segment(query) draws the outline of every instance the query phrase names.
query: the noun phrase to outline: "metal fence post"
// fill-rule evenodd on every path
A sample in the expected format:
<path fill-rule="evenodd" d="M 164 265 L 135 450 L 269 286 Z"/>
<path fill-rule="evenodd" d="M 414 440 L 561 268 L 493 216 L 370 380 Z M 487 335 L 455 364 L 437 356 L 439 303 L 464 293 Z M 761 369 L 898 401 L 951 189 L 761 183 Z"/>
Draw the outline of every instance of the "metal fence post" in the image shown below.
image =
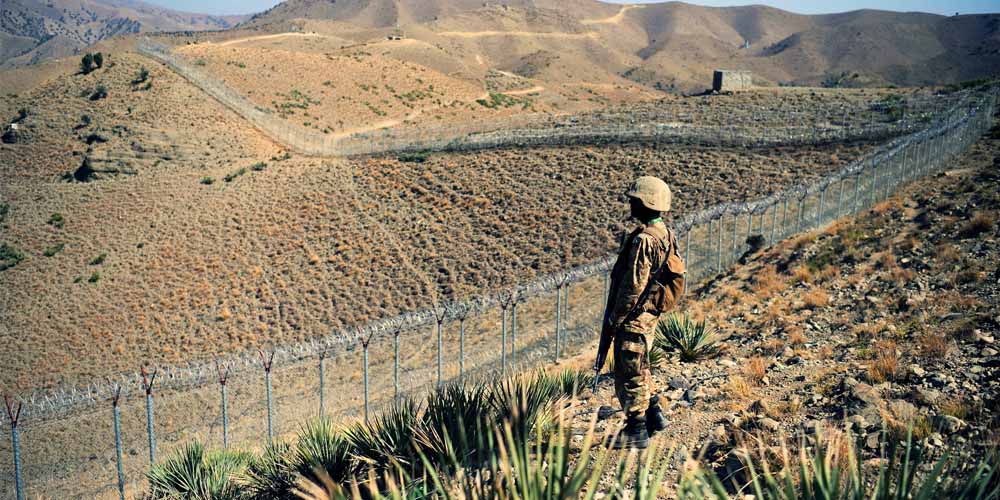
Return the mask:
<path fill-rule="evenodd" d="M 823 223 L 824 218 L 823 214 L 825 201 L 825 196 L 828 186 L 824 186 L 820 192 L 820 196 L 816 219 L 817 221 L 817 227 Z"/>
<path fill-rule="evenodd" d="M 852 212 L 856 215 L 858 213 L 859 207 L 860 185 L 861 171 L 858 171 L 855 175 L 855 190 L 853 202 L 853 208 Z"/>
<path fill-rule="evenodd" d="M 691 233 L 694 227 L 693 225 L 689 227 L 685 234 L 684 253 L 684 259 L 688 272 L 693 272 L 691 271 L 690 250 L 690 241 Z"/>
<path fill-rule="evenodd" d="M 554 361 L 558 363 L 560 355 L 560 337 L 561 323 L 562 301 L 561 282 L 556 287 L 556 296 L 555 333 L 555 356 Z M 605 302 L 607 308 L 607 298 Z"/>
<path fill-rule="evenodd" d="M 124 477 L 122 444 L 120 424 L 120 413 L 119 404 L 121 393 L 121 386 L 116 386 L 113 391 L 112 399 L 113 409 L 113 424 L 115 443 L 116 454 L 117 484 L 120 500 L 125 500 L 124 485 Z"/>
<path fill-rule="evenodd" d="M 400 330 L 396 329 L 393 334 L 394 338 L 393 349 L 393 376 L 394 398 L 399 398 L 399 342 Z"/>
<path fill-rule="evenodd" d="M 152 466 L 155 462 L 156 448 L 155 439 L 153 409 L 153 401 L 152 392 L 157 372 L 156 370 L 150 375 L 147 371 L 145 366 L 141 367 L 142 382 L 145 393 L 147 424 L 147 429 L 149 453 L 149 459 Z"/>
<path fill-rule="evenodd" d="M 465 322 L 466 318 L 464 315 L 460 317 L 459 328 L 460 332 L 459 339 L 459 378 L 464 380 L 464 362 L 465 354 L 464 356 L 465 333 Z"/>
<path fill-rule="evenodd" d="M 272 394 L 271 371 L 274 355 L 274 351 L 270 352 L 269 355 L 265 355 L 263 350 L 259 350 L 259 355 L 264 369 L 265 379 L 266 412 L 267 420 L 267 426 L 268 444 L 273 443 L 273 407 Z"/>
<path fill-rule="evenodd" d="M 730 260 L 730 264 L 734 263 L 737 258 L 737 251 L 738 229 L 739 224 L 738 221 L 738 214 L 734 212 L 733 217 L 733 232 L 732 251 Z"/>
<path fill-rule="evenodd" d="M 442 356 L 443 342 L 442 338 L 443 334 L 443 319 L 439 318 L 437 321 L 437 386 L 440 388 L 443 382 L 442 367 Z"/>
<path fill-rule="evenodd" d="M 4 395 L 4 401 L 11 430 L 11 434 L 13 458 L 16 500 L 26 500 L 24 489 L 21 466 L 20 443 L 18 425 L 21 412 L 23 408 L 23 403 L 17 402 L 16 407 L 11 397 Z"/>
<path fill-rule="evenodd" d="M 318 367 L 319 389 L 319 417 L 323 417 L 325 409 L 325 369 L 324 371 L 325 352 L 320 352 L 318 356 Z"/>
<path fill-rule="evenodd" d="M 370 402 L 369 385 L 369 343 L 372 337 L 368 337 L 362 341 L 363 351 L 363 387 L 364 409 L 364 422 L 367 424 L 369 420 Z"/>
<path fill-rule="evenodd" d="M 775 204 L 772 204 L 772 216 L 770 233 L 769 244 L 773 245 L 777 242 L 775 241 L 776 231 L 776 225 L 778 209 L 776 202 Z"/>
<path fill-rule="evenodd" d="M 563 325 L 561 329 L 563 336 L 565 336 L 568 327 L 570 323 L 570 315 L 569 302 L 570 294 L 571 282 L 567 280 L 563 288 L 564 296 L 562 303 L 563 304 L 562 325 Z"/>
<path fill-rule="evenodd" d="M 787 235 L 787 226 L 788 204 L 788 197 L 786 196 L 783 201 L 782 217 L 781 232 L 781 238 L 784 239 Z"/>
<path fill-rule="evenodd" d="M 228 435 L 228 412 L 227 389 L 227 382 L 229 373 L 229 369 L 223 370 L 220 364 L 216 360 L 216 367 L 221 390 L 221 401 L 222 423 L 223 444 L 224 449 L 228 449 L 229 442 Z"/>
<path fill-rule="evenodd" d="M 517 331 L 518 327 L 517 314 L 518 297 L 515 297 L 512 303 L 511 310 L 511 344 L 510 348 L 511 362 L 516 371 L 517 364 Z"/>
<path fill-rule="evenodd" d="M 804 213 L 805 207 L 805 201 L 808 194 L 803 194 L 801 198 L 800 197 L 798 219 L 796 225 L 796 232 L 798 233 L 802 232 L 802 226 L 805 215 Z"/>
<path fill-rule="evenodd" d="M 724 223 L 724 216 L 720 215 L 718 219 L 719 221 L 718 225 L 718 229 L 716 263 L 716 272 L 718 273 L 722 271 L 722 250 Z"/>
<path fill-rule="evenodd" d="M 507 312 L 508 302 L 502 298 L 501 301 L 501 356 L 501 373 L 505 374 L 507 367 L 506 359 L 507 357 Z"/>
<path fill-rule="evenodd" d="M 838 183 L 839 185 L 835 218 L 840 218 L 842 214 L 841 209 L 842 211 L 842 205 L 844 186 L 844 178 L 840 178 Z"/>

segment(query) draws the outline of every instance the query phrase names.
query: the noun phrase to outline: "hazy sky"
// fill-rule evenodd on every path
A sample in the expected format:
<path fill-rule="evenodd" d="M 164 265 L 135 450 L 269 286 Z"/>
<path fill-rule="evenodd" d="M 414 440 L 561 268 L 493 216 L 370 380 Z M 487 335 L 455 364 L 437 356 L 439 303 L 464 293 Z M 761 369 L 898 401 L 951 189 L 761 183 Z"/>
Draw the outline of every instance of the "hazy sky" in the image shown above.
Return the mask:
<path fill-rule="evenodd" d="M 690 3 L 713 6 L 724 6 L 758 4 L 768 5 L 794 12 L 809 14 L 839 12 L 867 8 L 901 11 L 919 11 L 950 15 L 956 12 L 973 13 L 1000 12 L 1000 3 L 996 0 L 903 1 L 899 0 L 843 0 L 813 1 L 763 0 L 744 2 L 736 0 L 689 0 Z M 259 12 L 279 3 L 279 0 L 144 0 L 178 10 L 216 14 L 245 14 Z M 661 0 L 604 0 L 613 3 L 648 3 Z"/>

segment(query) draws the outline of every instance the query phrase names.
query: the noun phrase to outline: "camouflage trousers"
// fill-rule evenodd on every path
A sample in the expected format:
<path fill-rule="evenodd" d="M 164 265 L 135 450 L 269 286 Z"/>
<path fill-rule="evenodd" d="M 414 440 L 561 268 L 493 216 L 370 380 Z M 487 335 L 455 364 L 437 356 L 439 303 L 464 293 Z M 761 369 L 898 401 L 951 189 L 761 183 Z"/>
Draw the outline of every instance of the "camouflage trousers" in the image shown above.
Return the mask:
<path fill-rule="evenodd" d="M 632 417 L 643 417 L 649 405 L 649 400 L 653 392 L 652 381 L 648 359 L 649 346 L 646 335 L 632 332 L 619 331 L 615 334 L 614 343 L 614 376 L 616 396 L 627 416 Z"/>

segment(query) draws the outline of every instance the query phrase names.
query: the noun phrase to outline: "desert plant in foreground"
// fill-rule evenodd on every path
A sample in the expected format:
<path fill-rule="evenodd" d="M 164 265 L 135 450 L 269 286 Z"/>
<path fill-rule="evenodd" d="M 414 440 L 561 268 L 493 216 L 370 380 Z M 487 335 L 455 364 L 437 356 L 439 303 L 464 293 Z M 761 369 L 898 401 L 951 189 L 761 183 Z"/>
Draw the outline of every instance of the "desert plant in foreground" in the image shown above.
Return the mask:
<path fill-rule="evenodd" d="M 245 498 L 236 478 L 241 476 L 252 459 L 250 454 L 241 452 L 207 451 L 201 443 L 194 442 L 189 444 L 164 461 L 154 466 L 147 474 L 150 485 L 151 498 L 159 499 L 198 498 L 217 500 L 236 500 Z"/>
<path fill-rule="evenodd" d="M 675 313 L 658 324 L 654 345 L 667 352 L 677 351 L 682 362 L 690 362 L 713 357 L 719 353 L 720 349 L 719 343 L 721 339 L 712 328 L 709 328 L 706 321 L 694 322 L 688 314 L 681 316 Z"/>
<path fill-rule="evenodd" d="M 877 466 L 867 466 L 851 434 L 824 433 L 817 436 L 817 445 L 810 448 L 803 443 L 799 445 L 796 453 L 783 444 L 781 448 L 781 461 L 776 471 L 764 457 L 765 451 L 755 454 L 746 449 L 737 449 L 736 454 L 745 467 L 748 484 L 734 484 L 733 488 L 763 500 L 899 500 L 903 499 L 926 500 L 945 498 L 976 499 L 996 499 L 1000 494 L 1000 474 L 997 470 L 998 457 L 995 451 L 975 463 L 951 455 L 956 450 L 948 450 L 934 463 L 925 452 L 926 448 L 915 442 L 909 433 L 902 439 L 892 439 L 884 433 Z M 682 474 L 678 487 L 678 497 L 682 499 L 727 499 L 731 496 L 720 478 L 699 464 Z"/>

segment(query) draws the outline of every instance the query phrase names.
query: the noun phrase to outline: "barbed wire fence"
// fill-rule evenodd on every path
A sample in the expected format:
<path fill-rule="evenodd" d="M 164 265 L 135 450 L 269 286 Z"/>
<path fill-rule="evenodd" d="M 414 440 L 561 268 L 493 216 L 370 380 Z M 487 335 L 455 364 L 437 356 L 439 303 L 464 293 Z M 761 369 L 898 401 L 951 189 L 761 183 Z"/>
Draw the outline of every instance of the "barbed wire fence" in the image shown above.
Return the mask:
<path fill-rule="evenodd" d="M 400 397 L 417 397 L 441 383 L 543 366 L 577 354 L 597 334 L 612 255 L 591 263 L 510 288 L 490 291 L 459 303 L 445 304 L 350 328 L 305 343 L 204 362 L 127 374 L 79 388 L 45 391 L 5 398 L 6 410 L 0 423 L 11 431 L 11 440 L 0 442 L 0 455 L 14 458 L 0 467 L 0 491 L 22 500 L 28 495 L 64 498 L 125 498 L 142 494 L 147 467 L 191 439 L 225 447 L 258 448 L 264 442 L 294 433 L 298 424 L 318 415 L 364 418 Z M 967 93 L 925 127 L 887 142 L 870 155 L 817 182 L 801 185 L 756 201 L 721 204 L 672 222 L 682 244 L 691 284 L 725 271 L 747 252 L 869 208 L 902 185 L 938 171 L 991 126 L 997 98 L 996 89 Z"/>
<path fill-rule="evenodd" d="M 250 122 L 268 137 L 298 153 L 315 156 L 351 156 L 428 151 L 463 151 L 504 147 L 550 146 L 635 141 L 648 141 L 757 147 L 772 145 L 799 145 L 886 139 L 911 133 L 929 127 L 932 117 L 953 107 L 969 93 L 907 98 L 896 102 L 884 100 L 848 106 L 824 106 L 814 103 L 810 112 L 770 109 L 760 106 L 705 119 L 692 113 L 670 114 L 661 109 L 651 108 L 643 112 L 594 112 L 581 115 L 555 117 L 547 113 L 535 113 L 454 124 L 405 124 L 345 136 L 328 133 L 298 124 L 254 103 L 194 62 L 171 50 L 169 46 L 143 38 L 136 47 L 138 52 L 165 65 Z"/>

